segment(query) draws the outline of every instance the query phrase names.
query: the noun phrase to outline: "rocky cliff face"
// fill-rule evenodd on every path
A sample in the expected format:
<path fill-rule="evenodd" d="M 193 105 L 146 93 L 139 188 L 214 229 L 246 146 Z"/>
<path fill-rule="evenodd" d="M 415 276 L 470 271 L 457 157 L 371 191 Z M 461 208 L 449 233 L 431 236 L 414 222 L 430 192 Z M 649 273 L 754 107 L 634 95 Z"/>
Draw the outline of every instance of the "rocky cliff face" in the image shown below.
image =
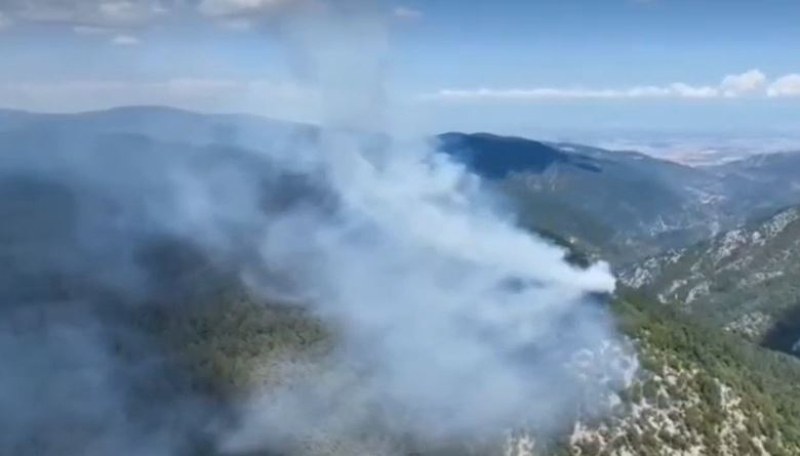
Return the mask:
<path fill-rule="evenodd" d="M 675 305 L 707 321 L 756 341 L 771 337 L 771 332 L 780 324 L 786 332 L 799 323 L 795 320 L 800 297 L 800 287 L 796 284 L 800 273 L 800 209 L 791 207 L 768 218 L 722 234 L 706 242 L 646 260 L 640 265 L 623 272 L 621 279 L 626 285 L 652 293 L 661 302 Z M 800 336 L 799 330 L 793 340 L 783 342 L 782 350 L 791 350 Z"/>

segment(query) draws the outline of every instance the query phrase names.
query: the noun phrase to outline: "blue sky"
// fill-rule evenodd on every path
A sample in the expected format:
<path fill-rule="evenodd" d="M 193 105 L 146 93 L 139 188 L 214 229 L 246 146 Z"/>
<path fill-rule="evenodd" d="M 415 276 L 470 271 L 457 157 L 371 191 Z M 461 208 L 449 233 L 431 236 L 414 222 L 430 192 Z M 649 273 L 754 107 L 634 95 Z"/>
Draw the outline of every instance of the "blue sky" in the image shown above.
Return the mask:
<path fill-rule="evenodd" d="M 405 0 L 399 3 L 382 3 L 377 7 L 386 17 L 389 39 L 386 61 L 395 123 L 414 130 L 484 130 L 524 134 L 594 131 L 638 131 L 776 134 L 800 133 L 800 0 L 571 0 L 535 1 Z M 296 79 L 296 69 L 273 29 L 283 14 L 300 4 L 318 0 L 5 0 L 0 5 L 0 106 L 47 111 L 74 111 L 128 104 L 166 104 L 206 111 L 242 111 L 298 120 L 316 120 L 307 81 Z"/>

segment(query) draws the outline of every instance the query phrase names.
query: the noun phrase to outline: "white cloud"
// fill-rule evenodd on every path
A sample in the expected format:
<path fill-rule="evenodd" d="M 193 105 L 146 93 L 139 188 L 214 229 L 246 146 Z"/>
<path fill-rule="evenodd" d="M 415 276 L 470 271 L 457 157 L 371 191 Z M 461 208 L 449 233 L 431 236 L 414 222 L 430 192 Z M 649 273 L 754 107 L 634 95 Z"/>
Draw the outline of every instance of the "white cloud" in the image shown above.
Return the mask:
<path fill-rule="evenodd" d="M 483 88 L 472 90 L 450 89 L 444 89 L 432 94 L 423 95 L 423 99 L 464 101 L 485 100 L 531 101 L 544 100 L 592 100 L 674 98 L 696 99 L 711 98 L 719 96 L 719 91 L 712 87 L 694 87 L 680 83 L 667 86 L 640 86 L 624 89 L 544 88 L 522 89 L 497 89 Z"/>
<path fill-rule="evenodd" d="M 753 69 L 738 75 L 729 75 L 724 78 L 721 84 L 720 88 L 725 96 L 730 97 L 734 97 L 759 91 L 764 88 L 767 82 L 767 78 L 764 73 L 757 69 Z"/>
<path fill-rule="evenodd" d="M 230 17 L 270 13 L 297 2 L 297 0 L 203 0 L 199 3 L 198 10 L 203 14 L 210 17 Z"/>
<path fill-rule="evenodd" d="M 511 88 L 443 89 L 433 93 L 422 95 L 422 100 L 463 101 L 517 101 L 526 102 L 550 100 L 570 100 L 661 99 L 703 99 L 736 98 L 748 96 L 766 96 L 773 97 L 800 96 L 800 74 L 793 74 L 781 77 L 770 84 L 766 75 L 757 68 L 743 73 L 725 76 L 718 85 L 697 86 L 679 82 L 661 86 L 645 85 L 625 88 L 600 89 L 547 87 L 529 88 Z"/>
<path fill-rule="evenodd" d="M 530 100 L 563 99 L 593 99 L 615 98 L 622 97 L 623 93 L 611 90 L 560 89 L 550 88 L 516 89 L 501 89 L 481 88 L 479 89 L 443 89 L 434 94 L 427 95 L 424 97 L 434 99 L 465 100 L 476 100 L 480 99 L 491 100 Z"/>
<path fill-rule="evenodd" d="M 779 78 L 772 83 L 767 90 L 768 97 L 800 97 L 800 74 L 790 74 Z"/>
<path fill-rule="evenodd" d="M 112 44 L 119 46 L 132 46 L 137 45 L 141 43 L 141 41 L 138 37 L 130 35 L 116 35 L 111 41 Z"/>
<path fill-rule="evenodd" d="M 237 17 L 253 19 L 254 16 L 275 12 L 289 6 L 314 3 L 318 0 L 0 0 L 0 17 L 27 22 L 68 24 L 74 26 L 115 28 L 138 27 L 150 24 L 170 14 L 179 14 L 189 17 L 200 15 L 216 19 Z"/>
<path fill-rule="evenodd" d="M 397 18 L 405 20 L 415 20 L 419 19 L 423 17 L 423 13 L 419 10 L 403 6 L 397 6 L 392 10 L 393 15 Z"/>
<path fill-rule="evenodd" d="M 217 24 L 226 30 L 234 31 L 239 32 L 244 32 L 252 30 L 258 24 L 254 20 L 243 17 L 231 17 L 227 18 L 224 18 L 217 21 Z"/>
<path fill-rule="evenodd" d="M 106 35 L 110 34 L 114 32 L 114 30 L 109 28 L 103 27 L 93 26 L 79 25 L 73 27 L 73 32 L 78 35 L 92 36 L 101 35 Z"/>
<path fill-rule="evenodd" d="M 138 5 L 130 1 L 123 0 L 119 1 L 105 2 L 99 4 L 98 11 L 103 17 L 114 23 L 131 21 L 135 20 L 144 12 L 140 10 Z"/>
<path fill-rule="evenodd" d="M 674 83 L 669 86 L 669 95 L 681 98 L 697 99 L 714 98 L 718 97 L 720 94 L 720 90 L 715 87 L 704 86 L 698 87 L 693 86 L 683 83 Z"/>
<path fill-rule="evenodd" d="M 76 27 L 122 28 L 143 26 L 165 15 L 174 7 L 182 2 L 178 0 L 19 0 L 5 0 L 0 3 L 0 14 L 15 21 L 22 22 L 67 24 Z"/>

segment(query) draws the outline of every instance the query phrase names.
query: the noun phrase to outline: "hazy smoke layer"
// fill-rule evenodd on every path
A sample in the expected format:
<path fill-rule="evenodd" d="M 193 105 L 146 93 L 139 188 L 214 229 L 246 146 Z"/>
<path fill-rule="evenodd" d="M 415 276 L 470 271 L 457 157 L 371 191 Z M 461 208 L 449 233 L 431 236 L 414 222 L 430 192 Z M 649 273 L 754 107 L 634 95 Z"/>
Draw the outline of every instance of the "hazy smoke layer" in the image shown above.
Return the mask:
<path fill-rule="evenodd" d="M 321 132 L 278 137 L 255 152 L 222 145 L 204 146 L 160 142 L 138 134 L 111 134 L 79 116 L 63 123 L 47 120 L 0 135 L 0 304 L 0 353 L 8 366 L 0 372 L 0 454 L 160 455 L 195 454 L 222 435 L 220 447 L 227 452 L 273 449 L 291 450 L 314 439 L 362 438 L 374 429 L 429 439 L 485 435 L 524 424 L 548 428 L 573 409 L 589 386 L 571 371 L 575 353 L 614 338 L 604 311 L 588 294 L 613 290 L 614 281 L 604 264 L 580 271 L 564 262 L 562 251 L 514 227 L 511 219 L 495 211 L 476 178 L 425 144 L 394 144 L 382 132 L 385 39 L 379 11 L 360 2 L 304 3 L 301 10 L 280 23 L 305 77 L 319 85 L 328 126 Z M 211 269 L 225 278 L 239 277 L 264 297 L 280 295 L 303 304 L 337 332 L 339 345 L 329 359 L 317 366 L 283 366 L 301 372 L 289 387 L 260 389 L 235 409 L 227 399 L 206 395 L 163 347 L 171 328 L 158 326 L 167 317 L 201 306 L 194 297 L 214 285 L 188 272 Z M 236 432 L 222 432 L 220 423 L 241 412 Z M 119 131 L 136 131 L 121 118 Z"/>
<path fill-rule="evenodd" d="M 319 314 L 343 330 L 344 344 L 334 367 L 327 370 L 331 384 L 314 380 L 278 394 L 273 391 L 249 405 L 248 426 L 232 439 L 232 447 L 247 447 L 281 435 L 292 438 L 308 434 L 309 429 L 343 433 L 366 429 L 380 417 L 391 430 L 429 437 L 476 436 L 526 424 L 542 428 L 553 426 L 576 405 L 586 387 L 567 366 L 579 350 L 596 348 L 613 338 L 603 309 L 589 295 L 613 291 L 614 280 L 603 263 L 581 271 L 564 262 L 564 252 L 516 228 L 510 219 L 496 212 L 477 179 L 460 167 L 433 153 L 426 144 L 398 145 L 366 133 L 380 129 L 384 111 L 382 53 L 386 43 L 378 11 L 356 2 L 316 3 L 319 8 L 289 19 L 286 31 L 289 41 L 302 50 L 300 59 L 321 87 L 330 128 L 320 138 L 313 156 L 326 185 L 337 198 L 336 212 L 322 216 L 313 208 L 273 220 L 259 248 L 266 263 L 293 267 L 291 275 L 298 279 L 301 301 L 312 303 Z M 349 387 L 347 376 L 358 371 L 357 387 Z"/>
<path fill-rule="evenodd" d="M 485 205 L 477 182 L 456 166 L 431 155 L 414 153 L 417 149 L 389 150 L 379 166 L 365 158 L 355 140 L 324 144 L 321 153 L 336 153 L 337 161 L 329 176 L 341 203 L 333 218 L 321 218 L 313 211 L 296 213 L 274 222 L 259 248 L 267 262 L 298 267 L 291 272 L 302 286 L 301 301 L 314 303 L 320 315 L 344 329 L 345 342 L 338 365 L 345 371 L 367 363 L 356 392 L 313 383 L 290 391 L 273 409 L 274 393 L 251 407 L 255 433 L 291 425 L 290 433 L 309 425 L 314 429 L 343 425 L 342 421 L 352 420 L 355 427 L 369 423 L 371 411 L 359 401 L 385 407 L 399 429 L 429 436 L 465 436 L 497 431 L 524 423 L 539 427 L 555 423 L 580 398 L 583 387 L 566 365 L 580 349 L 595 348 L 611 338 L 604 311 L 588 294 L 613 291 L 613 279 L 603 264 L 581 271 L 565 263 L 563 252 L 520 231 Z M 305 260 L 296 265 L 297 255 Z"/>

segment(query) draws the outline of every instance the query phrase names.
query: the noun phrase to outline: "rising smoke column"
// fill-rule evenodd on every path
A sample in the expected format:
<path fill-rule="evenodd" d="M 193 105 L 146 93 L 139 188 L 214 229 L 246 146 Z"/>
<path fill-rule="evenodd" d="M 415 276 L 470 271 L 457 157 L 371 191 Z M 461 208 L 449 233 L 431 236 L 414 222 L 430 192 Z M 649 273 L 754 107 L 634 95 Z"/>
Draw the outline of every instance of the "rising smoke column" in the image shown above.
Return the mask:
<path fill-rule="evenodd" d="M 575 353 L 615 338 L 606 314 L 587 294 L 613 290 L 613 279 L 603 264 L 581 271 L 563 261 L 564 252 L 514 227 L 513 216 L 500 212 L 477 178 L 424 143 L 401 144 L 392 142 L 384 81 L 388 71 L 386 30 L 380 7 L 366 2 L 285 2 L 280 14 L 264 21 L 278 30 L 302 79 L 319 93 L 321 131 L 301 139 L 277 140 L 257 151 L 163 143 L 138 135 L 112 135 L 95 140 L 70 123 L 66 128 L 36 129 L 1 136 L 4 153 L 0 159 L 0 208 L 5 218 L 0 230 L 0 317 L 0 353 L 12 368 L 0 370 L 0 409 L 16 411 L 0 417 L 0 454 L 192 455 L 195 442 L 220 437 L 220 449 L 234 454 L 246 450 L 295 449 L 318 438 L 363 439 L 384 432 L 430 440 L 492 435 L 515 426 L 551 427 L 580 400 L 587 387 L 570 369 Z M 239 407 L 241 426 L 231 432 L 218 432 L 216 420 L 229 411 L 190 390 L 159 344 L 127 317 L 154 298 L 170 312 L 194 311 L 192 299 L 178 307 L 172 300 L 182 286 L 206 285 L 177 280 L 168 267 L 173 255 L 142 264 L 141 248 L 164 238 L 187 244 L 215 266 L 239 275 L 256 293 L 291 299 L 336 331 L 338 345 L 329 358 L 314 366 L 282 365 L 296 382 L 253 392 Z M 286 191 L 286 174 L 303 183 L 290 204 L 275 210 L 270 195 Z M 271 275 L 288 278 L 277 286 Z"/>
<path fill-rule="evenodd" d="M 269 391 L 246 406 L 247 425 L 227 442 L 231 448 L 254 448 L 272 439 L 301 439 L 317 431 L 355 435 L 374 424 L 376 407 L 392 431 L 443 439 L 493 434 L 522 424 L 551 429 L 574 407 L 584 388 L 567 367 L 575 353 L 615 340 L 607 314 L 589 294 L 613 292 L 614 280 L 604 263 L 582 270 L 567 264 L 563 251 L 515 227 L 512 218 L 499 212 L 477 178 L 422 143 L 399 145 L 385 139 L 381 120 L 387 118 L 384 91 L 386 36 L 379 10 L 362 2 L 315 2 L 313 8 L 285 18 L 282 30 L 303 69 L 322 94 L 321 114 L 327 123 L 312 152 L 314 173 L 336 198 L 336 211 L 323 214 L 308 208 L 272 220 L 259 249 L 266 263 L 293 267 L 291 275 L 299 279 L 298 300 L 310 303 L 315 313 L 341 331 L 341 346 L 327 374 L 282 392 Z M 346 384 L 357 371 L 357 386 Z"/>

